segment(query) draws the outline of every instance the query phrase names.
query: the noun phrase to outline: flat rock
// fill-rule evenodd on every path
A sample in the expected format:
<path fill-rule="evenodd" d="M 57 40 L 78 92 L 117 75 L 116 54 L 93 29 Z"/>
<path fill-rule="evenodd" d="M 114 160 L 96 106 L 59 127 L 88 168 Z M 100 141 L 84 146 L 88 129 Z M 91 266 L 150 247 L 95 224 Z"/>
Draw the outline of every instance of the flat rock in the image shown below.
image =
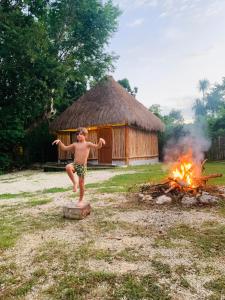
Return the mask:
<path fill-rule="evenodd" d="M 218 198 L 215 196 L 208 194 L 210 193 L 204 192 L 203 192 L 201 196 L 199 198 L 200 203 L 203 204 L 214 204 L 218 202 Z"/>
<path fill-rule="evenodd" d="M 181 204 L 186 207 L 190 207 L 196 205 L 197 205 L 198 201 L 197 201 L 196 197 L 194 197 L 184 196 L 181 201 Z"/>
<path fill-rule="evenodd" d="M 163 204 L 168 204 L 172 202 L 172 201 L 171 197 L 164 195 L 162 195 L 158 197 L 157 198 L 155 202 L 155 203 L 160 205 Z"/>
<path fill-rule="evenodd" d="M 148 194 L 139 193 L 138 195 L 139 201 L 144 202 L 150 201 L 153 200 L 152 196 Z"/>
<path fill-rule="evenodd" d="M 74 219 L 79 220 L 84 218 L 88 215 L 89 215 L 91 211 L 91 207 L 90 203 L 86 202 L 85 202 L 81 205 L 77 203 L 79 202 L 69 202 L 63 206 L 63 217 L 70 219 Z"/>

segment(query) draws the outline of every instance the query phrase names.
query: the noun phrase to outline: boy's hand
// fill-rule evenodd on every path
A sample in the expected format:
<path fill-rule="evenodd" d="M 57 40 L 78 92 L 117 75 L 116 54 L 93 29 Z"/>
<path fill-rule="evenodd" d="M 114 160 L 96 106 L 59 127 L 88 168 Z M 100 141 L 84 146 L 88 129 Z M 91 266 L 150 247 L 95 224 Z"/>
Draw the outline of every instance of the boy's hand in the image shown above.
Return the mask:
<path fill-rule="evenodd" d="M 54 141 L 53 141 L 52 145 L 56 144 L 57 146 L 60 141 L 59 139 L 58 139 Z"/>
<path fill-rule="evenodd" d="M 102 138 L 100 138 L 99 140 L 104 146 L 106 144 L 105 140 Z"/>

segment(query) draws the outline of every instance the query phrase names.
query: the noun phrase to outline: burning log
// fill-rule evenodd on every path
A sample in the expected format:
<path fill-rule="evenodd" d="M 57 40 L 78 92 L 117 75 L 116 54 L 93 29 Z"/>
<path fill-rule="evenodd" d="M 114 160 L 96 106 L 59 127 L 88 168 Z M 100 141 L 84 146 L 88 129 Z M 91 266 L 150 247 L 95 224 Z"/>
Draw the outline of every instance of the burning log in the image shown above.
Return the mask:
<path fill-rule="evenodd" d="M 194 178 L 194 180 L 201 181 L 199 180 L 203 181 L 206 181 L 211 178 L 212 178 L 222 177 L 224 175 L 222 174 L 216 173 L 218 174 L 211 174 L 206 176 L 202 176 L 198 178 Z"/>
<path fill-rule="evenodd" d="M 201 169 L 204 170 L 204 166 L 208 159 L 205 159 L 201 164 Z"/>
<path fill-rule="evenodd" d="M 175 178 L 170 177 L 168 178 L 171 182 L 172 181 L 176 183 L 181 187 L 184 188 L 185 187 L 189 187 L 188 183 L 187 183 L 184 181 L 179 179 L 175 179 Z"/>
<path fill-rule="evenodd" d="M 165 195 L 166 194 L 170 192 L 175 189 L 176 189 L 176 186 L 171 186 L 170 188 L 165 191 Z"/>

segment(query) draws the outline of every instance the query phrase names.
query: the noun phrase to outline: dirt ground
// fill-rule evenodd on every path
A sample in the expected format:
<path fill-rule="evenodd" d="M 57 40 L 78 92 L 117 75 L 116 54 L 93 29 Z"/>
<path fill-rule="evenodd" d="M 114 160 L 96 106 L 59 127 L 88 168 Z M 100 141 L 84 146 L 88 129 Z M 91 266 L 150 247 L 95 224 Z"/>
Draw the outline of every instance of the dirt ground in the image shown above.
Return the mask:
<path fill-rule="evenodd" d="M 31 192 L 40 191 L 42 190 L 56 187 L 61 188 L 65 188 L 71 186 L 71 183 L 69 178 L 65 172 L 47 172 L 31 170 L 24 171 L 18 172 L 2 175 L 0 178 L 0 194 L 9 193 Z M 98 170 L 96 171 L 88 171 L 86 178 L 86 183 L 93 183 L 108 179 L 116 175 L 123 173 L 124 172 L 112 170 Z"/>
<path fill-rule="evenodd" d="M 18 235 L 15 243 L 1 252 L 0 265 L 0 299 L 21 299 L 32 300 L 63 299 L 102 299 L 132 300 L 151 299 L 164 300 L 168 299 L 177 300 L 225 299 L 225 252 L 223 248 L 225 231 L 225 217 L 217 207 L 184 209 L 180 207 L 162 206 L 154 206 L 137 203 L 135 199 L 124 193 L 99 193 L 94 189 L 86 192 L 86 201 L 90 201 L 93 209 L 91 215 L 81 221 L 67 220 L 62 219 L 62 207 L 64 203 L 73 199 L 74 195 L 71 191 L 41 194 L 38 197 L 36 191 L 53 187 L 67 187 L 69 183 L 65 173 L 53 174 L 28 171 L 4 177 L 6 182 L 1 183 L 1 193 L 23 192 L 32 191 L 34 195 L 24 198 L 8 199 L 1 199 L 1 210 L 9 225 L 17 224 L 16 230 Z M 114 171 L 90 171 L 87 179 L 88 183 L 109 178 L 119 173 Z"/>

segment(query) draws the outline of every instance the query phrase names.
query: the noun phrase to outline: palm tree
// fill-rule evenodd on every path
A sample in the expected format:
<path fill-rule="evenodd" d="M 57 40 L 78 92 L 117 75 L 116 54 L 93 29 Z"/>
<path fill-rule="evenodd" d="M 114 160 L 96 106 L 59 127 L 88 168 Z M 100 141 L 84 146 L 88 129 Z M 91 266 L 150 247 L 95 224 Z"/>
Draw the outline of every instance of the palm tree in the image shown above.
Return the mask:
<path fill-rule="evenodd" d="M 196 119 L 197 118 L 200 116 L 204 116 L 206 113 L 206 109 L 203 101 L 199 99 L 196 99 L 193 105 L 192 110 L 194 111 Z"/>
<path fill-rule="evenodd" d="M 208 89 L 210 85 L 210 83 L 208 79 L 201 79 L 203 80 L 199 80 L 198 87 L 199 91 L 202 92 L 203 96 L 202 99 L 204 102 L 205 98 L 205 94 Z"/>
<path fill-rule="evenodd" d="M 223 100 L 220 89 L 219 90 L 218 86 L 215 86 L 212 90 L 207 96 L 206 103 L 206 108 L 211 114 L 214 118 L 219 111 L 223 104 Z"/>

